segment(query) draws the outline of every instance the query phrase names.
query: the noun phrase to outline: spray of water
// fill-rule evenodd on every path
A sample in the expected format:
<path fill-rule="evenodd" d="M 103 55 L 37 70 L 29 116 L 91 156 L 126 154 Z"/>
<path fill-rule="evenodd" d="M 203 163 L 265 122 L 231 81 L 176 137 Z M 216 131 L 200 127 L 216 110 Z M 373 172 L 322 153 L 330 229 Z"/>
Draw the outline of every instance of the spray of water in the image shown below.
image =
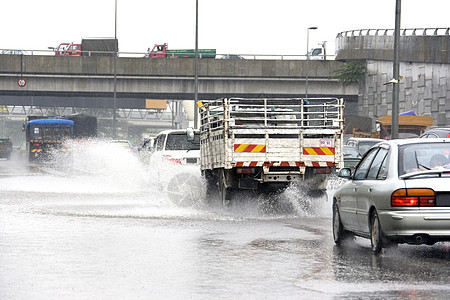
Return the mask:
<path fill-rule="evenodd" d="M 328 191 L 326 195 L 311 195 L 308 182 L 293 184 L 284 190 L 270 193 L 261 193 L 249 191 L 241 191 L 234 195 L 233 206 L 226 208 L 222 207 L 219 200 L 205 195 L 206 184 L 200 174 L 199 165 L 182 166 L 164 163 L 150 163 L 140 157 L 138 153 L 113 145 L 109 142 L 94 140 L 74 141 L 70 146 L 72 154 L 54 153 L 52 162 L 32 165 L 32 172 L 21 177 L 2 178 L 1 190 L 38 194 L 41 200 L 52 199 L 52 203 L 68 203 L 68 197 L 71 203 L 84 206 L 76 214 L 90 215 L 94 206 L 99 206 L 94 214 L 136 217 L 165 218 L 205 218 L 238 220 L 252 218 L 318 217 L 331 216 L 331 198 L 335 189 L 342 183 L 339 178 L 329 178 L 328 183 Z"/>

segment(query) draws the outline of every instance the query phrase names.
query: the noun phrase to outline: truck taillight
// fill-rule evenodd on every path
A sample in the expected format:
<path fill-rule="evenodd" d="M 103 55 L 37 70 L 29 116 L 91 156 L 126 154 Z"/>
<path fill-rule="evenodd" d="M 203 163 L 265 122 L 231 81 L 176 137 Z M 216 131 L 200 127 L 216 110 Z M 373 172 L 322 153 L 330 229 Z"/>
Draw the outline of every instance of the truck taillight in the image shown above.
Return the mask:
<path fill-rule="evenodd" d="M 426 207 L 435 206 L 435 194 L 433 190 L 425 188 L 423 189 L 417 188 L 412 189 L 400 189 L 393 192 L 391 198 L 391 207 Z"/>
<path fill-rule="evenodd" d="M 317 167 L 319 168 L 314 168 L 313 170 L 313 174 L 330 174 L 330 172 L 331 172 L 329 167 Z"/>
<path fill-rule="evenodd" d="M 254 168 L 237 168 L 236 170 L 238 174 L 252 174 L 256 173 L 256 169 Z"/>

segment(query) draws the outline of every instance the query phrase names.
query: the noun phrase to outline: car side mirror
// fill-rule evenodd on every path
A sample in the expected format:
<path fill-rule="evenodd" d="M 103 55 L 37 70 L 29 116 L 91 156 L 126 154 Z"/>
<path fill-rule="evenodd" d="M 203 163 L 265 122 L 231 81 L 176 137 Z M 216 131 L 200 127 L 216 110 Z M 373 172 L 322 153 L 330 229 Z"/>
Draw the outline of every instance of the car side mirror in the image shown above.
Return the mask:
<path fill-rule="evenodd" d="M 195 136 L 194 133 L 194 129 L 192 128 L 187 128 L 186 131 L 188 141 L 194 141 Z"/>
<path fill-rule="evenodd" d="M 339 171 L 338 176 L 338 177 L 350 179 L 348 178 L 351 178 L 352 173 L 350 168 L 343 168 Z"/>

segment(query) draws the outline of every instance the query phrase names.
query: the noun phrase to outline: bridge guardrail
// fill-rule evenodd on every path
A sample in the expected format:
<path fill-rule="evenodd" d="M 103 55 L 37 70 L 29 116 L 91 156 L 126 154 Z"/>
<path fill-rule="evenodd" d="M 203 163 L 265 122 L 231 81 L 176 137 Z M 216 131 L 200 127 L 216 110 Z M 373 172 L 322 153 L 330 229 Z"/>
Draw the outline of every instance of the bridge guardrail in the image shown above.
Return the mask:
<path fill-rule="evenodd" d="M 429 36 L 428 32 L 432 32 L 431 36 L 432 35 L 450 35 L 450 27 L 442 27 L 438 28 L 412 28 L 400 29 L 400 34 L 404 36 L 414 36 L 418 35 Z M 382 35 L 387 36 L 394 35 L 394 29 L 359 29 L 357 30 L 352 30 L 341 32 L 337 35 L 337 38 L 342 37 L 354 36 L 375 35 L 375 36 Z"/>
<path fill-rule="evenodd" d="M 307 58 L 306 54 L 296 55 L 298 54 L 231 54 L 229 53 L 225 54 L 217 53 L 215 59 L 222 59 L 230 61 L 237 60 L 241 59 L 229 58 L 223 58 L 228 56 L 231 57 L 240 57 L 245 60 L 261 60 L 259 59 L 268 60 L 306 60 Z M 55 52 L 52 50 L 41 50 L 19 49 L 0 49 L 0 54 L 9 55 L 39 55 L 54 56 Z M 125 57 L 144 58 L 147 52 L 118 52 L 118 57 Z M 326 55 L 324 60 L 334 60 L 336 55 Z M 318 57 L 310 57 L 311 60 L 323 60 L 324 56 L 322 55 Z M 103 53 L 111 55 L 114 52 L 107 52 L 97 51 L 94 53 L 98 54 Z M 94 51 L 89 51 L 89 53 L 93 53 Z M 156 59 L 154 58 L 148 58 L 151 59 Z"/>

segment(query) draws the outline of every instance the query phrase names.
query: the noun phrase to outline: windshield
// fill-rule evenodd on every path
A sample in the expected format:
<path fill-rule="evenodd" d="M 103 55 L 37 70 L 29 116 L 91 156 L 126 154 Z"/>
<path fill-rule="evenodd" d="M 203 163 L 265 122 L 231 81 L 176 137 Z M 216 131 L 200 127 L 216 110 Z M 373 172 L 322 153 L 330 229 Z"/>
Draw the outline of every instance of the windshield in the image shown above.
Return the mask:
<path fill-rule="evenodd" d="M 438 169 L 450 169 L 450 143 L 424 143 L 422 144 L 411 144 L 400 147 L 399 152 L 399 175 L 420 171 Z"/>
<path fill-rule="evenodd" d="M 181 133 L 177 134 L 169 134 L 167 137 L 166 146 L 166 150 L 200 150 L 200 143 L 199 139 L 200 135 L 199 134 L 195 134 L 194 139 L 193 141 L 188 141 L 187 134 L 185 133 Z"/>
<path fill-rule="evenodd" d="M 32 125 L 30 133 L 32 138 L 37 139 L 56 139 L 67 138 L 71 136 L 71 132 L 72 128 L 69 126 L 60 125 L 48 126 L 36 126 Z"/>

